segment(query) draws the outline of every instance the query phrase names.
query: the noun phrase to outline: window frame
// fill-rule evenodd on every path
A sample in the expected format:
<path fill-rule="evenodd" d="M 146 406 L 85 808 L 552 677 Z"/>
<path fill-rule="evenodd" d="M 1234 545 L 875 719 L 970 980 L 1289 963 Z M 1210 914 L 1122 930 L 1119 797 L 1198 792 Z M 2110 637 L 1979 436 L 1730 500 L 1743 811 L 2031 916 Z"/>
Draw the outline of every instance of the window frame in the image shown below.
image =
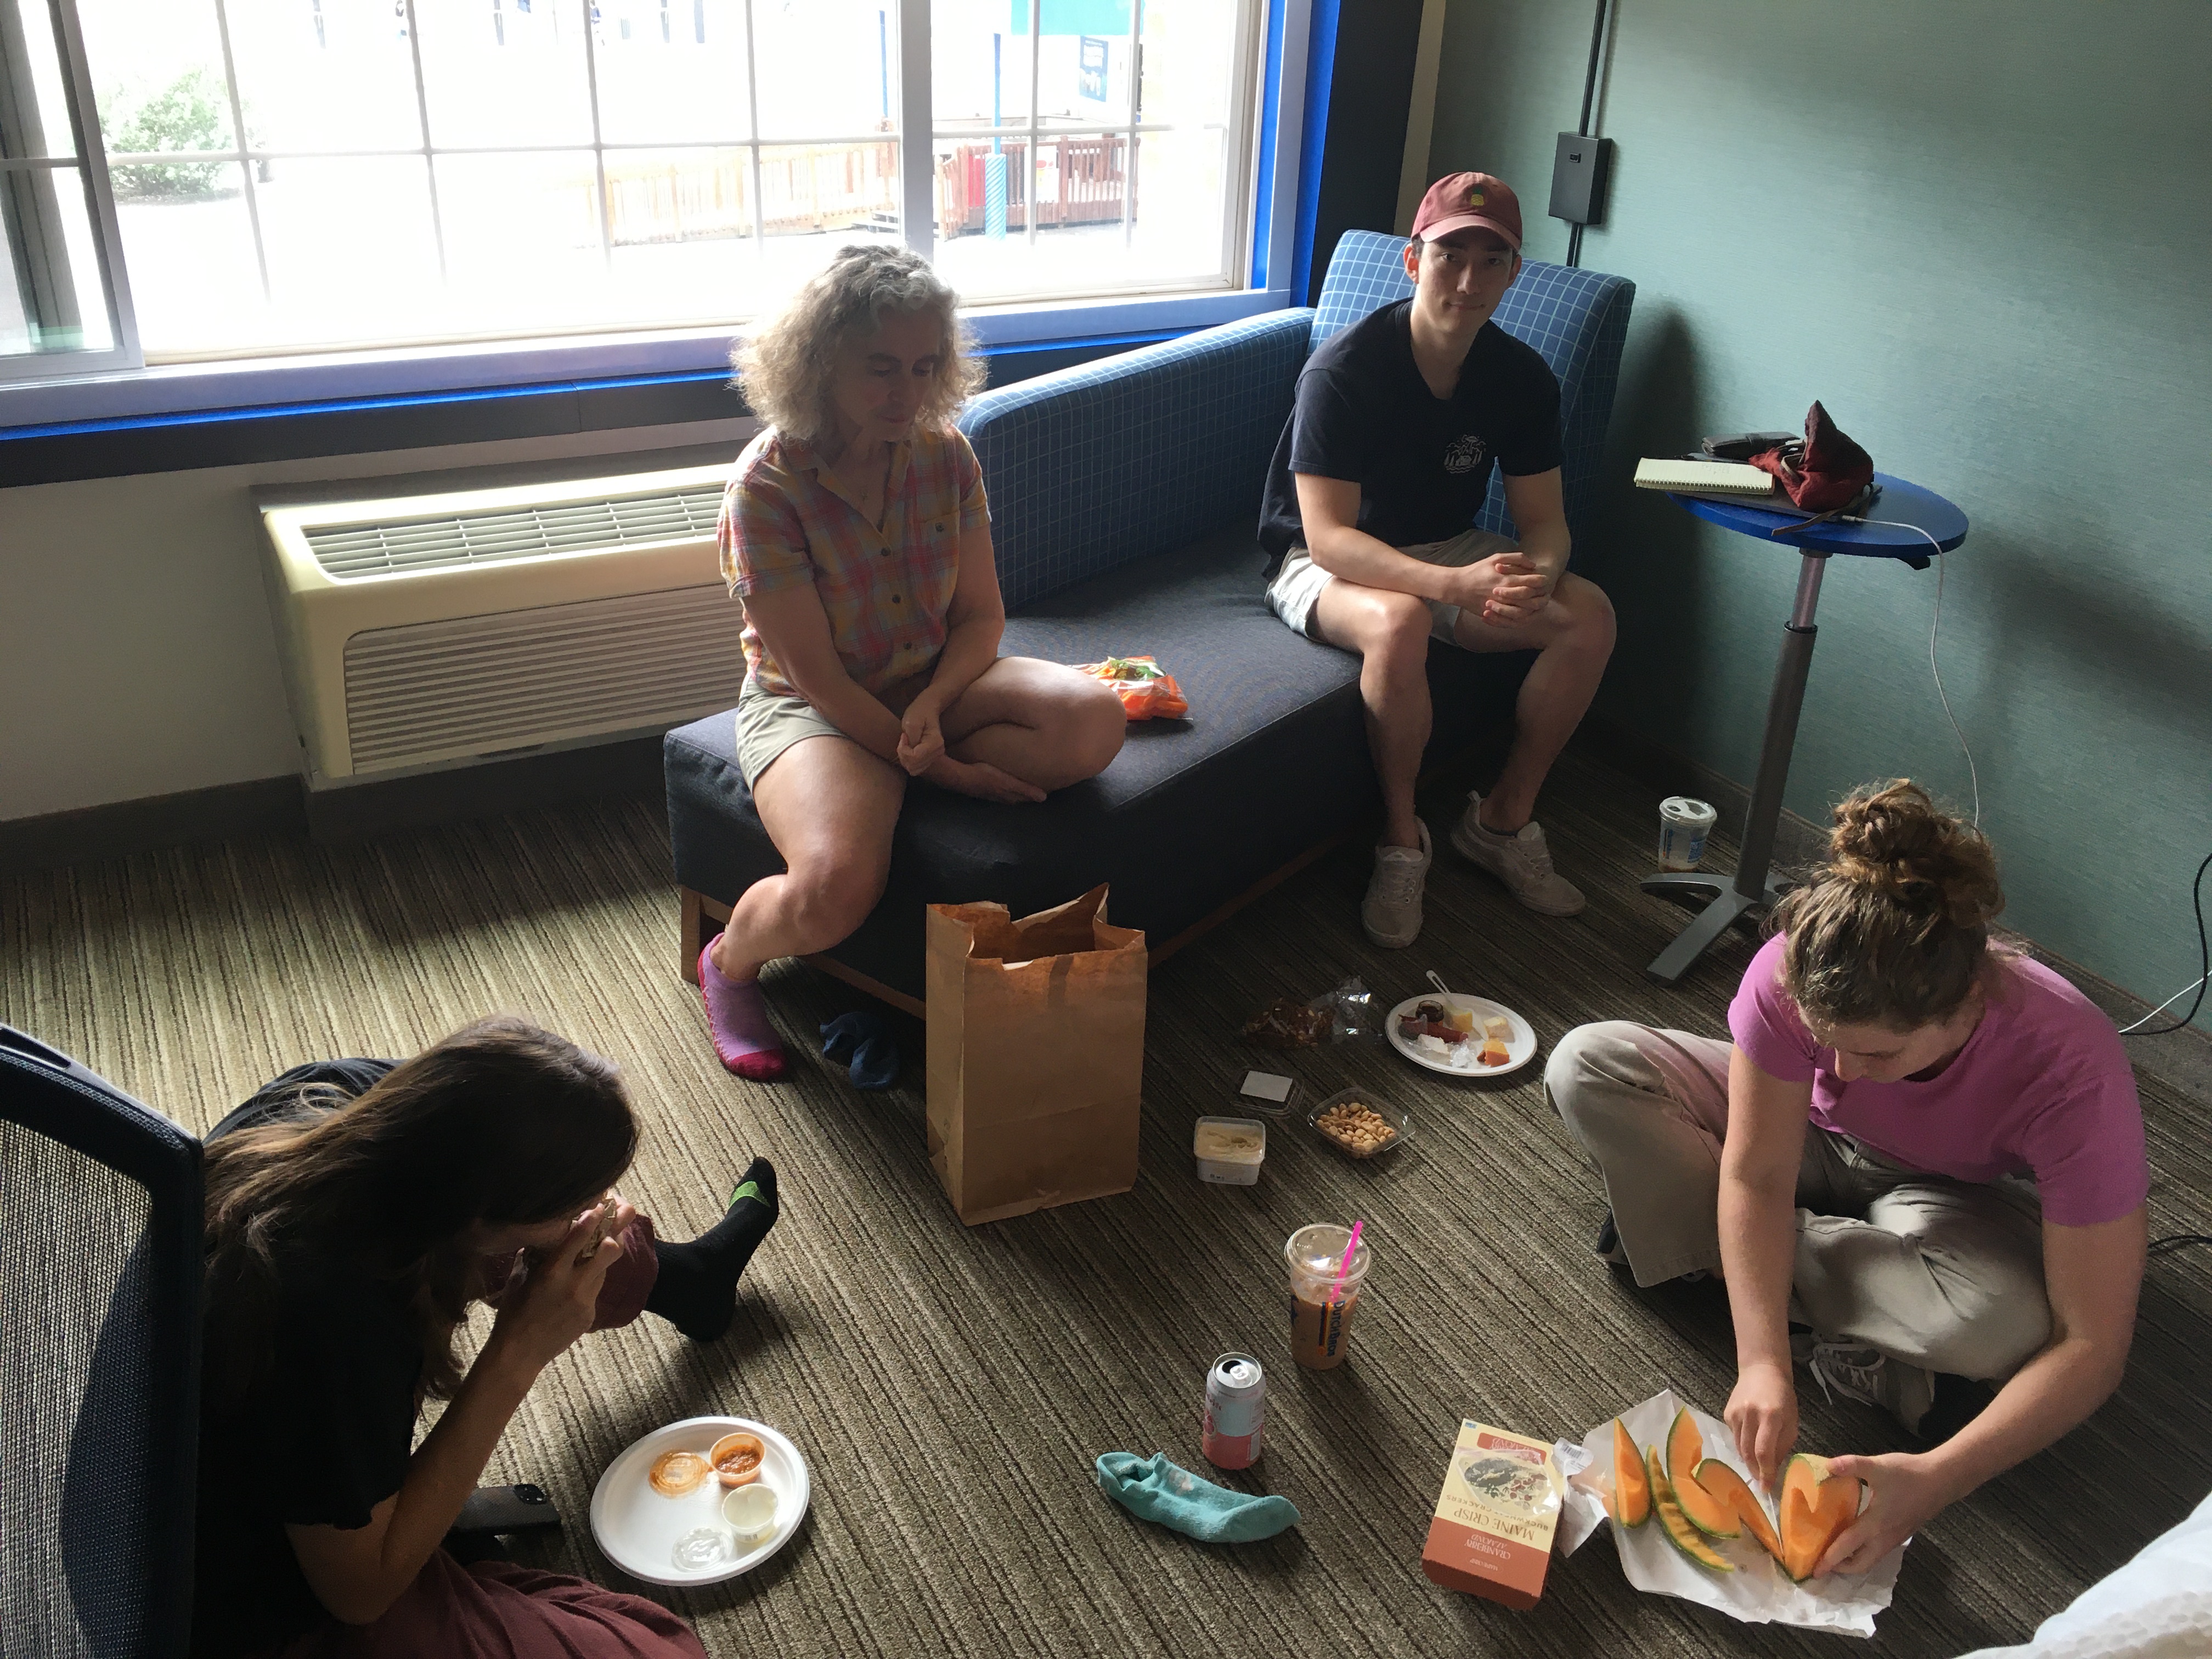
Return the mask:
<path fill-rule="evenodd" d="M 97 173 L 96 215 L 118 341 L 128 328 L 131 353 L 108 364 L 68 353 L 69 367 L 0 382 L 0 438 L 31 428 L 341 400 L 399 400 L 439 392 L 587 386 L 719 369 L 744 322 L 334 350 L 299 349 L 147 364 L 139 351 L 107 163 L 96 119 L 79 127 L 82 164 Z M 963 315 L 985 350 L 1127 335 L 1189 331 L 1290 305 L 1306 86 L 1306 40 L 1314 0 L 1261 0 L 1244 15 L 1238 73 L 1250 138 L 1240 191 L 1224 214 L 1224 277 L 1220 288 L 1170 287 L 1139 280 L 1064 300 L 1027 297 L 964 307 Z M 900 0 L 898 109 L 893 138 L 901 147 L 902 221 L 907 245 L 933 258 L 935 245 L 929 0 Z M 73 0 L 48 0 L 61 27 L 75 107 L 93 110 L 90 76 Z M 251 170 L 252 149 L 207 153 Z M 1127 121 L 1066 128 L 1068 132 L 1129 131 Z M 741 148 L 774 147 L 780 141 L 758 137 L 757 117 Z M 909 166 L 910 145 L 932 158 L 927 167 Z M 1030 0 L 1032 30 L 1041 20 L 1042 0 Z M 409 155 L 446 153 L 428 144 Z M 1061 129 L 1038 125 L 1044 137 Z"/>
<path fill-rule="evenodd" d="M 72 157 L 0 158 L 0 173 L 70 172 L 78 175 L 93 234 L 100 295 L 106 313 L 112 345 L 103 349 L 0 355 L 1 392 L 12 384 L 42 386 L 66 380 L 141 369 L 144 367 L 103 141 L 74 0 L 46 0 L 58 49 L 70 130 L 76 153 Z"/>

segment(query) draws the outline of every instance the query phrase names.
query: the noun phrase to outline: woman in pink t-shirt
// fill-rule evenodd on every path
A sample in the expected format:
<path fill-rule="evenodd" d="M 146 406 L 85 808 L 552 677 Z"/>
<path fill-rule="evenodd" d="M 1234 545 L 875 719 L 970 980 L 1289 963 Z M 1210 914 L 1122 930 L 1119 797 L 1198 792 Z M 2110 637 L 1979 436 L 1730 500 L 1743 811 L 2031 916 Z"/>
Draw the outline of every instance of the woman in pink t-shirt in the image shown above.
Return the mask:
<path fill-rule="evenodd" d="M 1613 1209 L 1598 1249 L 1645 1285 L 1707 1271 L 1724 1273 L 1737 1337 L 1738 1380 L 1724 1414 L 1748 1462 L 1771 1485 L 1798 1436 L 1793 1354 L 1830 1390 L 1882 1407 L 1934 1445 L 1922 1453 L 1835 1459 L 1837 1472 L 1869 1481 L 1871 1501 L 1820 1569 L 1861 1572 L 1950 1502 L 2057 1439 L 2100 1405 L 2118 1384 L 2130 1343 L 2145 1251 L 2148 1175 L 2141 1111 L 2129 1063 L 2110 1021 L 2063 979 L 2024 957 L 1990 946 L 1990 924 L 2004 903 L 1992 851 L 1977 830 L 1938 811 L 1916 784 L 1858 791 L 1836 809 L 1830 864 L 1775 908 L 1778 931 L 1753 959 L 1729 1012 L 1732 1042 L 1618 1022 L 1579 1027 L 1553 1053 L 1545 1080 L 1562 1118 L 1601 1169 Z M 1946 1439 L 1973 1389 L 1960 1380 L 1996 1385 L 1994 1399 Z"/>

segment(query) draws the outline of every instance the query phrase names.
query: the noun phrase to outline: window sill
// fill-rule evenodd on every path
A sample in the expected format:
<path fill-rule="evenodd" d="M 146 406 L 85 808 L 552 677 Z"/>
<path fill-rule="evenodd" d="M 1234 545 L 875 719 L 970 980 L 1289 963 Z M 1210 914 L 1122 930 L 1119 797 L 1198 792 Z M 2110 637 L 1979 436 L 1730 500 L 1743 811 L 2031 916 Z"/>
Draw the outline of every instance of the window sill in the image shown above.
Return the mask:
<path fill-rule="evenodd" d="M 68 380 L 0 384 L 0 442 L 89 435 L 96 433 L 314 412 L 318 404 L 353 411 L 422 399 L 444 402 L 708 379 L 725 373 L 732 331 L 717 328 L 398 350 L 307 355 L 171 365 Z M 1200 329 L 1285 307 L 1291 298 L 1285 289 L 1107 298 L 1067 303 L 975 307 L 966 314 L 985 353 Z"/>

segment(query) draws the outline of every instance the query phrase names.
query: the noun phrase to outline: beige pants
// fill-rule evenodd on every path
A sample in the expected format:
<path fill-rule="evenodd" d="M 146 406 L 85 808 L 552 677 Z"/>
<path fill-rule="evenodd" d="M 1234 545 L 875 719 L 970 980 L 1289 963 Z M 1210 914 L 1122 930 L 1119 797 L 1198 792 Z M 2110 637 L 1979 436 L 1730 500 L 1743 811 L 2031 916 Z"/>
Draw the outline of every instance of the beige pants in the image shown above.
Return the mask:
<path fill-rule="evenodd" d="M 2040 1210 L 2031 1183 L 2017 1179 L 1986 1186 L 1901 1168 L 1850 1137 L 1809 1128 L 1796 1188 L 1799 1219 L 1790 1315 L 1826 1340 L 1869 1346 L 1902 1363 L 1990 1382 L 2008 1377 L 2048 1342 L 2051 1322 L 2042 1271 Z M 1556 1046 L 1544 1081 L 1557 1111 L 1601 1171 L 1628 1263 L 1639 1285 L 1720 1267 L 1717 1217 L 1719 1160 L 1728 1121 L 1729 1042 L 1618 1021 L 1577 1027 Z"/>

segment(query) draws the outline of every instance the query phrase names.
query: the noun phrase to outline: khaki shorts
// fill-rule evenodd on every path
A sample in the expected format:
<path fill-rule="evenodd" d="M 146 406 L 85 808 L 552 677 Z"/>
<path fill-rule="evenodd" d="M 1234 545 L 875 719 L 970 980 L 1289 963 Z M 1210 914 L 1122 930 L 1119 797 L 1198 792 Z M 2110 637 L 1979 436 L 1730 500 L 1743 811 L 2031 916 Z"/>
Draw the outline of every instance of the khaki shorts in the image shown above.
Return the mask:
<path fill-rule="evenodd" d="M 1313 562 L 1304 546 L 1293 546 L 1266 593 L 1267 605 L 1286 625 L 1312 639 L 1321 638 L 1314 625 L 1314 610 L 1322 589 L 1334 578 Z M 1478 529 L 1471 529 L 1445 541 L 1406 546 L 1396 550 L 1422 562 L 1444 567 L 1462 567 L 1501 552 L 1515 550 L 1518 544 L 1507 538 Z M 1455 627 L 1462 607 L 1431 599 L 1431 635 L 1448 643 L 1455 643 Z"/>
<path fill-rule="evenodd" d="M 764 690 L 750 674 L 743 684 L 735 714 L 737 757 L 750 789 L 774 761 L 793 744 L 813 737 L 848 738 L 847 734 L 812 705 L 799 696 Z M 936 665 L 897 684 L 878 697 L 894 714 L 902 714 L 915 696 L 929 683 Z"/>

